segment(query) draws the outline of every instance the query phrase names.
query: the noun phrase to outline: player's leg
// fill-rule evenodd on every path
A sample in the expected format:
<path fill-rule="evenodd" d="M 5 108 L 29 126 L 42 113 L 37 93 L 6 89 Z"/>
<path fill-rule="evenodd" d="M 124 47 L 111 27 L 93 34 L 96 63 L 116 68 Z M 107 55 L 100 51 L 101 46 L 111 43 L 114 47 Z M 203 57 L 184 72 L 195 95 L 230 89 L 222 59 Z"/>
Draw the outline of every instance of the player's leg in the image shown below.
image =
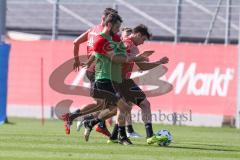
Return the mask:
<path fill-rule="evenodd" d="M 129 107 L 129 109 L 126 115 L 126 120 L 127 132 L 128 130 L 127 135 L 128 137 L 132 137 L 131 134 L 132 133 L 136 133 L 134 137 L 136 137 L 136 135 L 140 135 L 135 132 L 134 131 L 132 124 L 131 113 L 131 109 L 132 109 L 131 105 L 131 101 L 129 101 L 133 98 L 134 100 L 135 96 L 134 98 L 135 95 L 132 95 L 130 90 L 133 85 L 131 84 L 133 83 L 129 83 L 128 80 L 124 80 L 121 86 L 118 87 L 118 91 L 119 91 L 122 97 L 124 97 L 125 100 L 127 100 Z M 118 123 L 114 123 L 116 124 L 114 125 L 113 130 L 110 137 L 108 141 L 108 143 L 112 143 L 116 142 L 116 140 L 118 136 Z"/>
<path fill-rule="evenodd" d="M 118 143 L 118 131 L 119 127 L 117 119 L 116 119 L 112 132 L 107 142 L 107 143 L 111 144 L 109 143 Z M 116 115 L 117 113 L 117 108 L 116 110 Z"/>
<path fill-rule="evenodd" d="M 78 132 L 79 132 L 83 125 L 83 122 L 86 120 L 93 119 L 95 117 L 94 114 L 89 114 L 85 116 L 83 116 L 79 119 L 77 121 L 77 127 L 76 128 Z"/>
<path fill-rule="evenodd" d="M 128 138 L 137 138 L 141 137 L 138 133 L 134 131 L 132 124 L 131 113 L 132 108 L 132 104 L 130 103 L 128 103 L 129 107 L 129 109 L 126 114 L 126 119 L 125 117 L 126 121 L 127 135 Z M 111 135 L 108 140 L 107 143 L 116 143 L 118 139 L 118 127 L 119 129 L 118 125 L 117 120 L 113 128 Z"/>
<path fill-rule="evenodd" d="M 76 111 L 67 113 L 61 116 L 64 121 L 64 126 L 66 134 L 70 134 L 70 128 L 72 124 L 73 120 L 81 116 L 88 115 L 88 114 L 102 110 L 105 107 L 103 101 L 101 100 L 96 100 L 96 102 L 91 104 L 88 104 L 81 108 L 82 109 L 77 109 Z M 90 90 L 90 96 L 93 96 L 94 78 L 94 74 L 96 73 L 87 71 L 86 74 L 86 75 L 89 80 L 91 85 Z M 101 124 L 102 129 L 101 127 L 102 132 L 100 132 L 104 134 L 104 135 L 109 136 L 109 132 L 106 127 L 106 125 L 104 125 L 105 122 L 101 122 L 104 124 L 102 125 Z M 82 122 L 80 119 L 77 123 L 77 130 L 80 130 L 81 124 L 82 126 Z M 103 133 L 108 133 L 106 134 Z"/>
<path fill-rule="evenodd" d="M 120 99 L 117 103 L 118 110 L 117 123 L 115 124 L 118 124 L 117 131 L 119 135 L 118 139 L 116 139 L 116 143 L 117 142 L 121 144 L 126 145 L 132 144 L 130 140 L 127 137 L 126 133 L 125 124 L 126 112 L 129 112 L 129 107 L 127 103 L 124 100 Z M 116 107 L 112 106 L 108 108 L 114 108 L 110 110 L 104 109 L 106 110 L 101 111 L 97 118 L 91 119 L 93 120 L 88 120 L 84 122 L 85 130 L 84 137 L 85 135 L 85 140 L 88 141 L 90 133 L 94 125 L 95 125 L 101 121 L 111 117 L 112 115 L 113 117 L 116 113 Z"/>
<path fill-rule="evenodd" d="M 148 144 L 152 144 L 157 142 L 166 141 L 167 139 L 167 137 L 163 136 L 156 136 L 153 131 L 152 124 L 151 110 L 150 103 L 147 99 L 148 98 L 144 98 L 144 99 L 138 102 L 137 105 L 141 108 L 142 114 L 142 119 L 145 125 L 146 134 L 147 142 Z"/>
<path fill-rule="evenodd" d="M 140 138 L 141 137 L 139 133 L 135 132 L 135 131 L 133 127 L 132 120 L 131 112 L 132 108 L 132 105 L 130 109 L 130 110 L 127 115 L 126 120 L 127 135 L 128 137 L 133 138 Z"/>
<path fill-rule="evenodd" d="M 111 134 L 110 133 L 108 129 L 107 128 L 106 123 L 105 125 L 105 120 L 101 120 L 98 124 L 95 130 L 100 133 L 108 137 L 110 137 Z M 77 131 L 80 131 L 80 129 L 83 125 L 83 123 L 85 120 L 89 120 L 94 118 L 97 117 L 102 109 L 99 109 L 101 110 L 92 114 L 89 114 L 83 117 L 77 121 Z M 112 113 L 110 111 L 109 115 L 110 114 L 111 115 L 107 117 L 112 117 Z"/>
<path fill-rule="evenodd" d="M 96 126 L 96 131 L 100 133 L 104 134 L 104 135 L 109 137 L 110 135 L 110 133 L 107 128 L 105 120 L 103 120 L 99 122 L 97 128 Z M 89 71 L 89 69 L 86 73 L 86 75 L 89 80 L 91 85 L 90 93 L 91 97 L 93 95 L 93 91 L 95 80 L 95 72 Z M 95 68 L 95 64 L 93 64 L 89 67 L 91 68 Z M 98 114 L 97 112 L 96 115 Z M 78 122 L 77 124 L 79 124 Z"/>
<path fill-rule="evenodd" d="M 80 109 L 77 109 L 77 110 L 73 112 L 69 112 L 62 115 L 62 118 L 64 122 L 64 126 L 66 134 L 70 134 L 70 128 L 74 119 L 78 118 L 78 117 L 86 115 L 100 110 L 103 108 L 103 102 L 99 102 L 101 101 L 97 102 L 97 104 L 93 103 L 95 104 L 89 104 L 84 107 L 91 108 L 93 108 L 87 111 L 88 112 L 84 111 L 83 113 Z"/>
<path fill-rule="evenodd" d="M 110 110 L 104 110 L 95 118 L 90 121 L 85 121 L 84 127 L 85 125 L 85 130 L 87 130 L 85 133 L 85 137 L 87 137 L 86 139 L 88 139 L 88 137 L 92 129 L 92 127 L 103 120 L 102 116 L 103 116 L 109 113 L 113 107 L 110 106 L 116 106 L 116 102 L 118 101 L 119 97 L 116 96 L 116 93 L 113 86 L 111 81 L 106 79 L 104 80 L 99 80 L 94 83 L 92 95 L 95 99 L 101 100 L 105 102 L 104 106 L 108 105 L 108 109 Z M 88 123 L 90 124 L 87 124 Z"/>
<path fill-rule="evenodd" d="M 101 111 L 97 116 L 96 118 L 95 115 L 92 119 L 88 119 L 84 121 L 83 122 L 84 128 L 85 126 L 84 136 L 86 141 L 88 141 L 90 134 L 94 126 L 101 122 L 102 121 L 106 120 L 103 117 L 108 114 L 110 113 L 113 108 L 116 108 L 116 106 L 108 106 L 108 108 Z M 110 132 L 109 135 L 110 137 Z"/>
<path fill-rule="evenodd" d="M 146 132 L 147 142 L 149 145 L 158 141 L 162 141 L 166 140 L 166 137 L 156 137 L 154 134 L 152 126 L 151 108 L 150 103 L 147 99 L 145 94 L 137 84 L 131 79 L 130 79 L 125 82 L 126 87 L 130 88 L 128 90 L 124 90 L 124 95 L 128 95 L 129 96 L 125 97 L 127 101 L 130 101 L 140 107 L 142 112 L 142 119 L 144 123 Z"/>
<path fill-rule="evenodd" d="M 111 133 L 108 131 L 105 121 L 109 118 L 114 117 L 112 116 L 116 115 L 117 111 L 117 108 L 113 108 L 112 110 L 108 112 L 101 116 L 102 119 L 98 124 L 95 130 L 98 132 L 103 134 L 107 136 L 108 137 L 110 137 Z M 98 115 L 101 114 L 101 112 L 96 112 L 94 116 L 96 117 L 100 116 Z"/>
<path fill-rule="evenodd" d="M 129 145 L 133 143 L 128 138 L 126 132 L 126 125 L 125 127 L 126 119 L 126 115 L 130 112 L 130 108 L 128 104 L 124 101 L 126 100 L 121 99 L 118 103 L 117 121 L 118 125 L 118 135 L 119 133 L 118 139 L 118 143 L 125 145 Z"/>

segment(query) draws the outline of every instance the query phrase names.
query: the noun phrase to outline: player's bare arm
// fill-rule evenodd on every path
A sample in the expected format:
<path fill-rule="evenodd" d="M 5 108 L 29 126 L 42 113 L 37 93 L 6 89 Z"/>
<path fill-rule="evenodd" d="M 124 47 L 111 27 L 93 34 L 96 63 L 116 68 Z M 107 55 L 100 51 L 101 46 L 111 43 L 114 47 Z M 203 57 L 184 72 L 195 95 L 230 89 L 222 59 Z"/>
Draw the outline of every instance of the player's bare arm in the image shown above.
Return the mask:
<path fill-rule="evenodd" d="M 145 70 L 149 70 L 154 68 L 162 64 L 165 64 L 169 62 L 169 58 L 168 57 L 164 57 L 162 58 L 158 61 L 149 63 L 147 62 L 138 62 L 136 63 L 139 68 L 143 71 Z"/>
<path fill-rule="evenodd" d="M 88 31 L 85 32 L 78 37 L 73 41 L 74 45 L 74 61 L 73 68 L 75 71 L 79 71 L 79 67 L 81 66 L 81 63 L 79 59 L 79 48 L 80 44 L 81 44 L 87 41 Z"/>
<path fill-rule="evenodd" d="M 112 51 L 107 54 L 105 55 L 115 63 L 124 63 L 135 62 L 146 61 L 148 60 L 148 56 L 150 56 L 153 52 L 152 53 L 148 52 L 145 52 L 141 54 L 139 54 L 136 56 L 130 56 L 132 57 L 128 56 L 119 54 L 115 55 L 113 51 Z"/>
<path fill-rule="evenodd" d="M 95 56 L 93 55 L 91 55 L 85 64 L 88 68 L 95 60 Z"/>

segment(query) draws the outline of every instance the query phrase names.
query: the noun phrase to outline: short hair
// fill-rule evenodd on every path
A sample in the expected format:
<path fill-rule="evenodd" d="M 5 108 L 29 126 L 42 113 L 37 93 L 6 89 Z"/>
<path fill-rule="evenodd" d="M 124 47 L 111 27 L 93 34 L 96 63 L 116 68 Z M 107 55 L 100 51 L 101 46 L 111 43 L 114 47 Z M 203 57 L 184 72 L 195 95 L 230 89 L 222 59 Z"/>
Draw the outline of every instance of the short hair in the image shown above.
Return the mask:
<path fill-rule="evenodd" d="M 122 31 L 128 32 L 132 32 L 132 29 L 128 27 L 124 27 L 123 29 L 122 27 Z"/>
<path fill-rule="evenodd" d="M 120 21 L 122 23 L 123 22 L 122 19 L 118 14 L 114 13 L 110 13 L 105 19 L 104 21 L 104 25 L 107 25 L 109 23 L 114 24 L 118 22 L 116 21 Z"/>
<path fill-rule="evenodd" d="M 142 24 L 141 24 L 137 26 L 133 29 L 133 33 L 139 33 L 144 36 L 147 36 L 148 39 L 150 39 L 152 35 L 151 34 L 148 30 L 147 26 L 146 26 Z"/>
<path fill-rule="evenodd" d="M 103 13 L 103 14 L 106 18 L 110 13 L 112 13 L 118 14 L 118 11 L 114 9 L 110 8 L 105 8 L 104 12 Z"/>

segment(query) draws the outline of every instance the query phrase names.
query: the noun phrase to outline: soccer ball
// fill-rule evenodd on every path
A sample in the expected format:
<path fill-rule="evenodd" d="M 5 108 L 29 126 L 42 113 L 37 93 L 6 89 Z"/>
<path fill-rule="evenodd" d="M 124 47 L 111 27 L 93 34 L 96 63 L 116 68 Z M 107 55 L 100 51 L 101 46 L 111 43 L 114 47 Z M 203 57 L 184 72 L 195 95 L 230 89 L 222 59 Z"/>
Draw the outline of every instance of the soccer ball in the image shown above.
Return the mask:
<path fill-rule="evenodd" d="M 164 129 L 163 130 L 159 130 L 156 134 L 158 136 L 166 136 L 168 139 L 166 141 L 162 142 L 158 142 L 158 145 L 161 146 L 166 146 L 170 145 L 171 141 L 172 143 L 173 138 L 171 134 L 168 130 Z"/>

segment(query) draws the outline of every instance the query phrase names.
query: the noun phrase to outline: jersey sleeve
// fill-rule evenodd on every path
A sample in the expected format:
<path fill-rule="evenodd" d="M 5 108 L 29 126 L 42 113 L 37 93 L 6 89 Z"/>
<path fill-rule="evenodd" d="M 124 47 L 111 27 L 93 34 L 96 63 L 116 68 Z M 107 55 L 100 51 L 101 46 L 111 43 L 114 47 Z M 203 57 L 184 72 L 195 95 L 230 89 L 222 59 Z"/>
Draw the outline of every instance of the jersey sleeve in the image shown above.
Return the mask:
<path fill-rule="evenodd" d="M 108 41 L 102 37 L 101 36 L 97 36 L 96 39 L 96 40 L 93 46 L 93 51 L 99 54 L 106 55 L 107 53 L 106 49 L 105 48 L 107 45 Z"/>

